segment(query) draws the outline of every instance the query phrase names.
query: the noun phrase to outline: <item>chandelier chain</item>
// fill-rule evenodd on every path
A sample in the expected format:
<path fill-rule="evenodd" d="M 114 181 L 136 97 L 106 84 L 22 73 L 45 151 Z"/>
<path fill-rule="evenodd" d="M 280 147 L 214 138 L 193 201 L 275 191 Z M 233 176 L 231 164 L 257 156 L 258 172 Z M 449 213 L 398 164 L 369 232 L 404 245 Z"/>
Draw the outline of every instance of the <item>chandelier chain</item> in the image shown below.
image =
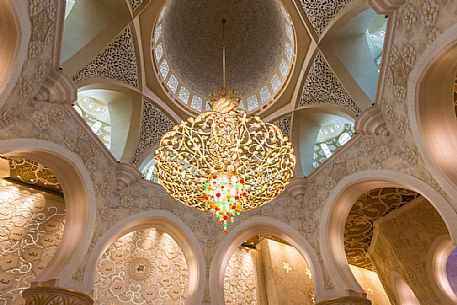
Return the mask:
<path fill-rule="evenodd" d="M 226 21 L 224 18 L 221 20 L 222 26 L 222 33 L 223 51 L 222 57 L 223 69 L 223 87 L 224 89 L 227 88 L 226 85 L 226 58 L 225 39 L 225 25 Z"/>

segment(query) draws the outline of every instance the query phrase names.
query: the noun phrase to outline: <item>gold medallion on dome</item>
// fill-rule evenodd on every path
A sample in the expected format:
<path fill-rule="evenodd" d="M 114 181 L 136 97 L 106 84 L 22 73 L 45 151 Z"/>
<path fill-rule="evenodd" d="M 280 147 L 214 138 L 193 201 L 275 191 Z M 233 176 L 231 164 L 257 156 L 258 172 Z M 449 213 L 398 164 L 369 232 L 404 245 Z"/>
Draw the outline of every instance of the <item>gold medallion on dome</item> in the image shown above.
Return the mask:
<path fill-rule="evenodd" d="M 141 257 L 137 257 L 130 259 L 128 268 L 130 276 L 134 279 L 139 281 L 143 281 L 149 278 L 150 274 L 151 274 L 152 268 L 150 261 L 148 259 Z"/>

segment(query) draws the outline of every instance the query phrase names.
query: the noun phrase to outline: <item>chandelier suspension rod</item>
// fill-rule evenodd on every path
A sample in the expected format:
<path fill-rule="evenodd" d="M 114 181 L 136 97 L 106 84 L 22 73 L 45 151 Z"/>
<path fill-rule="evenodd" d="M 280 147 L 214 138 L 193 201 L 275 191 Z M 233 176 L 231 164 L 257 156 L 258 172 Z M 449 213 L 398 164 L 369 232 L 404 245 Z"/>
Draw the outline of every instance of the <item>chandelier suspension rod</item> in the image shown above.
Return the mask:
<path fill-rule="evenodd" d="M 225 27 L 226 19 L 224 18 L 221 19 L 222 26 L 222 30 L 223 46 L 222 62 L 223 66 L 223 87 L 225 90 L 226 86 L 226 59 L 225 40 Z"/>

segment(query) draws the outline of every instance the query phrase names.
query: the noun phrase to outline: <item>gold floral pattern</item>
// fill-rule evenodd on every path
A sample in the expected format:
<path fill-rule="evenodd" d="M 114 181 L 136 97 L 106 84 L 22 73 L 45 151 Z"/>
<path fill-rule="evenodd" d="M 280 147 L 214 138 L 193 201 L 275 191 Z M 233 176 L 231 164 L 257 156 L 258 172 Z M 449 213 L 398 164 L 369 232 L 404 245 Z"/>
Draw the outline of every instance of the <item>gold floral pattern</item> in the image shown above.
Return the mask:
<path fill-rule="evenodd" d="M 42 192 L 4 179 L 0 179 L 0 305 L 12 304 L 19 305 L 24 303 L 21 294 L 22 290 L 28 288 L 31 283 L 47 265 L 57 249 L 63 233 L 65 212 L 64 203 L 62 196 Z"/>
<path fill-rule="evenodd" d="M 10 163 L 10 180 L 21 182 L 34 187 L 38 187 L 52 192 L 63 193 L 59 182 L 52 171 L 44 165 L 35 161 L 19 157 L 1 157 L 7 159 Z"/>
<path fill-rule="evenodd" d="M 245 304 L 258 305 L 257 292 L 256 261 L 256 250 L 244 247 L 239 247 L 231 257 L 225 273 L 224 282 L 224 294 L 225 304 L 232 305 Z"/>
<path fill-rule="evenodd" d="M 129 305 L 150 304 L 168 304 L 185 305 L 189 278 L 186 259 L 180 247 L 170 235 L 152 228 L 144 230 L 131 232 L 114 242 L 103 254 L 97 267 L 97 279 L 95 284 L 94 295 L 95 304 L 125 304 Z"/>
<path fill-rule="evenodd" d="M 373 235 L 373 225 L 374 221 L 388 214 L 421 195 L 417 193 L 406 189 L 394 188 L 385 188 L 383 189 L 375 189 L 367 193 L 362 194 L 352 207 L 346 222 L 344 236 L 346 255 L 349 263 L 358 267 L 374 270 L 370 260 L 367 254 L 370 246 Z"/>

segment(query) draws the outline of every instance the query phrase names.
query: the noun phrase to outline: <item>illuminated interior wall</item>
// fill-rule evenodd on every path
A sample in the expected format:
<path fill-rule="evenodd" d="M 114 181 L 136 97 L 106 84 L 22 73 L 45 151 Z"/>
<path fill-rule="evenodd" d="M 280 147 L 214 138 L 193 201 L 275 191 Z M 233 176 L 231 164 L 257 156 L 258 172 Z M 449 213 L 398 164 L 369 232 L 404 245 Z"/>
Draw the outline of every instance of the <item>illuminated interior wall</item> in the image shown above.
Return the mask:
<path fill-rule="evenodd" d="M 391 304 L 382 284 L 379 279 L 377 274 L 375 272 L 362 268 L 356 266 L 350 265 L 351 270 L 357 280 L 359 284 L 367 294 L 367 298 L 372 301 L 372 305 L 391 305 Z"/>
<path fill-rule="evenodd" d="M 274 241 L 269 239 L 265 239 L 256 246 L 260 253 L 265 281 L 265 285 L 264 289 L 267 295 L 268 305 L 281 305 L 285 304 L 296 305 L 309 305 L 314 304 L 314 290 L 312 274 L 308 265 L 301 255 L 295 248 L 280 242 Z"/>
<path fill-rule="evenodd" d="M 256 275 L 256 250 L 244 247 L 240 247 L 231 257 L 225 273 L 224 282 L 224 294 L 225 304 L 260 304 L 258 301 L 258 293 L 257 289 L 258 287 Z"/>
<path fill-rule="evenodd" d="M 22 290 L 28 288 L 30 284 L 46 266 L 56 251 L 64 230 L 65 207 L 63 197 L 49 193 L 44 192 L 2 179 L 0 179 L 0 304 L 9 304 L 20 305 L 24 303 L 20 294 Z"/>
<path fill-rule="evenodd" d="M 420 197 L 415 200 L 375 222 L 374 235 L 369 251 L 370 258 L 387 293 L 392 302 L 401 305 L 397 298 L 398 287 L 394 286 L 396 274 L 404 280 L 423 305 L 435 305 L 446 304 L 437 293 L 438 289 L 435 282 L 427 272 L 427 259 L 437 237 L 448 235 L 447 228 L 441 217 L 431 204 L 424 197 Z"/>
<path fill-rule="evenodd" d="M 247 247 L 240 247 L 231 257 L 225 273 L 224 284 L 224 294 L 225 304 L 229 304 L 244 305 L 248 304 L 271 305 L 310 305 L 314 304 L 314 287 L 312 274 L 309 267 L 306 262 L 297 250 L 293 247 L 286 244 L 268 239 L 264 239 L 256 245 L 256 249 L 252 249 Z"/>
<path fill-rule="evenodd" d="M 189 277 L 186 259 L 182 250 L 173 238 L 167 234 L 153 228 L 129 233 L 112 244 L 103 254 L 97 266 L 97 277 L 94 289 L 94 296 L 95 304 L 126 305 L 153 304 L 168 304 L 185 305 L 187 296 Z"/>

